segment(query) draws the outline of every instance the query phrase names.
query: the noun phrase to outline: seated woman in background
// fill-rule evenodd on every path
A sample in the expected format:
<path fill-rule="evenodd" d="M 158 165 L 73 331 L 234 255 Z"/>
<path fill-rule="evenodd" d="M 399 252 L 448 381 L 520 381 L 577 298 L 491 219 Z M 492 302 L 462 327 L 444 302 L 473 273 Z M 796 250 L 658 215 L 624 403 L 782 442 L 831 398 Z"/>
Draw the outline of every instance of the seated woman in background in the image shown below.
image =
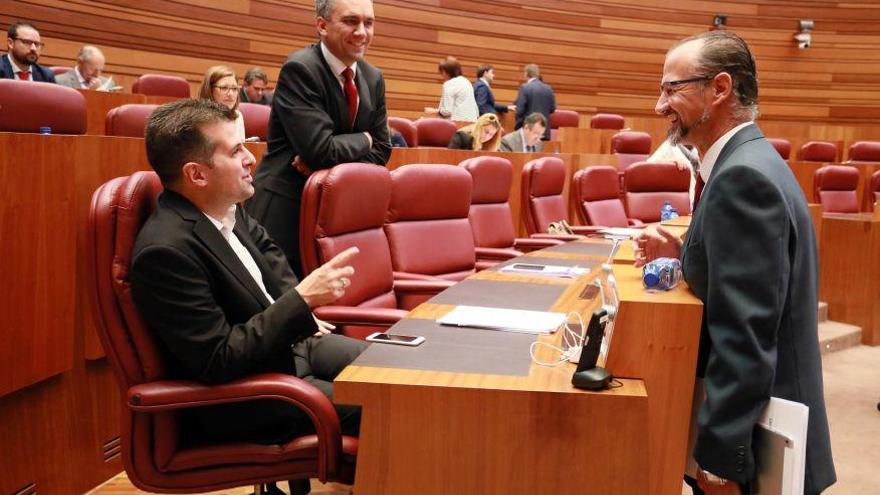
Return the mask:
<path fill-rule="evenodd" d="M 453 57 L 448 57 L 438 65 L 438 71 L 444 79 L 439 108 L 427 107 L 423 110 L 427 113 L 436 113 L 441 117 L 456 121 L 474 122 L 479 114 L 473 88 L 469 80 L 463 76 L 460 63 Z"/>
<path fill-rule="evenodd" d="M 206 72 L 199 93 L 199 99 L 212 100 L 236 111 L 237 117 L 235 122 L 236 130 L 241 141 L 245 141 L 245 131 L 243 115 L 238 109 L 239 103 L 239 92 L 240 88 L 237 82 L 237 78 L 235 72 L 229 67 L 220 65 L 211 67 Z"/>
<path fill-rule="evenodd" d="M 482 151 L 497 151 L 500 145 L 501 133 L 501 127 L 500 122 L 496 114 L 492 113 L 486 113 L 479 117 L 475 123 L 461 128 L 451 138 L 448 148 L 453 149 L 473 150 Z"/>

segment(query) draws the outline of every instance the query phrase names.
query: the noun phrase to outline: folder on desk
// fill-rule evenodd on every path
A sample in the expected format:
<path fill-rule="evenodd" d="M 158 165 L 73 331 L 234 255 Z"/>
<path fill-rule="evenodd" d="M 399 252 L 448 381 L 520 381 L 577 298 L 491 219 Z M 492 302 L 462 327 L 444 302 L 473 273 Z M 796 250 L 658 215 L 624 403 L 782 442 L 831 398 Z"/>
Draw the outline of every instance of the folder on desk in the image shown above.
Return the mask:
<path fill-rule="evenodd" d="M 565 322 L 566 314 L 564 313 L 508 309 L 472 306 L 458 306 L 449 313 L 437 320 L 438 324 L 450 326 L 540 334 L 547 334 L 552 333 Z"/>
<path fill-rule="evenodd" d="M 756 426 L 753 449 L 755 453 L 757 468 L 756 478 L 751 494 L 756 495 L 799 495 L 803 493 L 805 470 L 805 454 L 809 409 L 805 404 L 772 397 Z"/>

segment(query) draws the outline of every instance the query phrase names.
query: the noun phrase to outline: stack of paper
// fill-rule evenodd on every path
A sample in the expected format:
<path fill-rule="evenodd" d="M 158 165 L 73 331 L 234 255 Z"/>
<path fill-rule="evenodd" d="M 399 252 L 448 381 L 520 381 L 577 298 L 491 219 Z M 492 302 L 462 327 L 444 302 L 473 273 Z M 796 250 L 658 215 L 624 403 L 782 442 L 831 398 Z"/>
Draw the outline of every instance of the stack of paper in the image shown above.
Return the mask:
<path fill-rule="evenodd" d="M 562 313 L 469 306 L 457 306 L 454 310 L 437 320 L 441 325 L 472 328 L 498 330 L 539 334 L 551 334 L 565 322 L 566 315 Z"/>
<path fill-rule="evenodd" d="M 498 272 L 545 276 L 560 278 L 569 278 L 574 279 L 586 274 L 589 270 L 583 267 L 521 263 L 513 263 L 501 267 Z"/>

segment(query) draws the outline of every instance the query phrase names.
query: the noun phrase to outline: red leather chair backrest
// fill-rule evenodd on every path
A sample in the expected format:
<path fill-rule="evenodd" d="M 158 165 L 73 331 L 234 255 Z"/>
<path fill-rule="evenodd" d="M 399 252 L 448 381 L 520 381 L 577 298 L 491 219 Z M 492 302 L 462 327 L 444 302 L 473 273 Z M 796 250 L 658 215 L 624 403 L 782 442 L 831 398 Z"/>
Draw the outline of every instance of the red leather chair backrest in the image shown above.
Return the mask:
<path fill-rule="evenodd" d="M 859 141 L 852 144 L 849 149 L 848 159 L 854 161 L 861 161 L 880 162 L 880 141 Z"/>
<path fill-rule="evenodd" d="M 392 184 L 391 202 L 386 219 L 385 231 L 389 242 L 394 270 L 460 280 L 473 270 L 475 265 L 475 254 L 473 236 L 468 218 L 472 185 L 471 175 L 461 167 L 435 164 L 414 164 L 401 167 L 391 172 Z"/>
<path fill-rule="evenodd" d="M 415 147 L 419 146 L 418 135 L 415 124 L 409 119 L 398 117 L 388 117 L 388 123 L 390 127 L 400 132 L 409 147 Z"/>
<path fill-rule="evenodd" d="M 126 104 L 112 109 L 107 113 L 105 121 L 105 134 L 109 136 L 116 136 L 144 138 L 145 130 L 150 114 L 159 106 L 150 104 Z"/>
<path fill-rule="evenodd" d="M 85 97 L 77 90 L 51 83 L 23 81 L 10 79 L 0 79 L 0 132 L 39 132 L 40 127 L 50 127 L 53 134 L 85 134 L 87 127 L 87 114 Z"/>
<path fill-rule="evenodd" d="M 56 76 L 60 75 L 65 74 L 73 70 L 73 67 L 61 66 L 51 66 L 50 69 L 53 73 Z"/>
<path fill-rule="evenodd" d="M 625 125 L 625 121 L 623 116 L 617 114 L 599 113 L 591 117 L 590 127 L 597 129 L 613 129 L 618 130 L 623 129 Z"/>
<path fill-rule="evenodd" d="M 568 221 L 567 203 L 562 193 L 568 169 L 563 161 L 555 157 L 546 157 L 530 161 L 523 167 L 521 189 L 522 213 L 528 235 L 536 233 L 546 233 L 550 223 L 564 220 Z"/>
<path fill-rule="evenodd" d="M 838 160 L 838 149 L 835 143 L 823 141 L 810 141 L 803 145 L 798 152 L 797 157 L 798 161 L 825 162 L 833 162 Z"/>
<path fill-rule="evenodd" d="M 448 147 L 450 140 L 457 130 L 456 124 L 448 120 L 437 118 L 425 118 L 415 121 L 415 125 L 417 132 L 417 140 L 419 146 L 434 147 Z"/>
<path fill-rule="evenodd" d="M 363 163 L 348 163 L 338 165 L 330 169 L 316 171 L 310 176 L 303 193 L 300 228 L 300 249 L 304 273 L 309 273 L 349 247 L 357 246 L 361 252 L 351 261 L 355 274 L 344 296 L 334 304 L 345 306 L 357 306 L 397 308 L 393 286 L 392 266 L 389 245 L 383 228 L 391 196 L 391 176 L 385 167 Z"/>
<path fill-rule="evenodd" d="M 578 171 L 574 176 L 572 189 L 576 197 L 579 217 L 585 225 L 596 225 L 610 227 L 627 227 L 629 224 L 620 194 L 620 183 L 618 169 L 608 166 L 592 166 Z"/>
<path fill-rule="evenodd" d="M 871 190 L 873 191 L 875 203 L 880 202 L 880 169 L 872 174 L 871 185 Z"/>
<path fill-rule="evenodd" d="M 814 200 L 822 205 L 823 212 L 846 213 L 859 213 L 857 190 L 860 176 L 859 171 L 856 167 L 841 165 L 828 165 L 818 168 L 814 175 Z"/>
<path fill-rule="evenodd" d="M 482 156 L 463 161 L 458 165 L 470 173 L 473 183 L 469 216 L 474 242 L 476 247 L 507 248 L 513 246 L 515 235 L 512 214 L 508 201 L 512 179 L 513 170 L 510 161 L 502 157 Z"/>
<path fill-rule="evenodd" d="M 621 131 L 614 135 L 611 140 L 611 148 L 612 152 L 618 155 L 619 163 L 619 169 L 624 170 L 632 164 L 637 162 L 646 160 L 650 156 L 651 150 L 651 137 L 649 133 L 634 131 Z"/>
<path fill-rule="evenodd" d="M 766 138 L 773 146 L 780 155 L 784 160 L 788 160 L 790 156 L 791 148 L 791 143 L 787 139 L 779 138 Z"/>
<path fill-rule="evenodd" d="M 254 136 L 259 137 L 261 141 L 267 141 L 269 120 L 271 112 L 271 106 L 251 103 L 239 103 L 239 110 L 242 114 L 245 128 L 245 136 L 249 138 Z"/>
<path fill-rule="evenodd" d="M 653 163 L 639 162 L 632 165 L 624 171 L 625 203 L 628 217 L 638 219 L 647 222 L 656 222 L 660 220 L 662 207 L 665 201 L 669 201 L 680 215 L 688 215 L 691 211 L 691 203 L 689 194 L 690 178 L 690 170 L 679 170 L 674 162 L 659 162 Z"/>
<path fill-rule="evenodd" d="M 567 110 L 557 110 L 550 114 L 549 122 L 551 129 L 557 129 L 561 127 L 578 127 L 580 122 L 580 116 L 577 111 Z"/>
<path fill-rule="evenodd" d="M 165 96 L 183 98 L 190 98 L 190 86 L 186 79 L 176 76 L 153 74 L 145 74 L 136 79 L 132 86 L 132 93 L 154 96 Z"/>

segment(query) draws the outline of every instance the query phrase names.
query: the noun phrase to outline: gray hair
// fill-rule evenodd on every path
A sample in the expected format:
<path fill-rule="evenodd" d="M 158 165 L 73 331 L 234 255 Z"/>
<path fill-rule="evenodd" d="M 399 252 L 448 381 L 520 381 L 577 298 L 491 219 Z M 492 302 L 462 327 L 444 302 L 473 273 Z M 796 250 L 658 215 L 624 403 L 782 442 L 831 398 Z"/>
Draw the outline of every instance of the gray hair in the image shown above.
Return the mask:
<path fill-rule="evenodd" d="M 525 74 L 529 78 L 535 78 L 539 77 L 540 73 L 539 66 L 536 64 L 529 64 L 524 67 Z"/>
<path fill-rule="evenodd" d="M 81 47 L 77 54 L 77 61 L 85 63 L 93 57 L 97 55 L 104 55 L 96 46 L 86 45 Z"/>
<path fill-rule="evenodd" d="M 316 17 L 320 17 L 325 19 L 329 19 L 331 12 L 333 0 L 316 0 L 315 5 Z"/>

